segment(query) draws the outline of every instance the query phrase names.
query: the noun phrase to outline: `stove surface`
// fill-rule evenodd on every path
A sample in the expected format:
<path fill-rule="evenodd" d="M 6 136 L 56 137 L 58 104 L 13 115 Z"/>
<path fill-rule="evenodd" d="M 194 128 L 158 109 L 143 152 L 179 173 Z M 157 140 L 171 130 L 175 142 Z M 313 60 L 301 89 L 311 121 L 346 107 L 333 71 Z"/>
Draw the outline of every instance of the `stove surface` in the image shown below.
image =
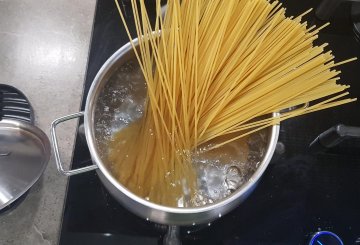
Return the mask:
<path fill-rule="evenodd" d="M 316 154 L 310 153 L 308 146 L 322 132 L 339 123 L 360 127 L 360 103 L 357 102 L 337 108 L 323 111 L 289 120 L 281 124 L 279 143 L 285 148 L 277 152 L 256 189 L 245 202 L 236 209 L 213 223 L 192 227 L 182 227 L 180 236 L 184 245 L 197 244 L 307 244 L 312 234 L 321 230 L 327 230 L 335 233 L 347 244 L 355 244 L 360 235 L 360 139 L 348 139 L 329 151 Z M 110 196 L 101 183 L 95 171 L 71 177 L 69 181 L 63 216 L 60 240 L 60 245 L 85 244 L 162 244 L 162 239 L 166 231 L 166 227 L 146 221 L 127 211 Z M 84 110 L 86 97 L 92 81 L 100 67 L 118 48 L 127 43 L 128 39 L 113 0 L 99 0 L 97 5 L 82 106 Z M 319 42 L 328 42 L 336 57 L 336 61 L 352 57 L 360 57 L 360 46 L 353 33 L 349 4 L 344 4 L 336 12 L 331 22 L 331 26 L 321 32 Z M 352 97 L 360 98 L 360 62 L 356 61 L 341 67 L 342 71 L 341 81 L 352 86 L 350 90 Z M 89 151 L 83 139 L 78 135 L 75 146 L 72 167 L 77 168 L 91 164 Z M 310 8 L 316 8 L 320 1 L 308 0 L 284 2 L 288 15 L 298 15 Z M 315 19 L 313 11 L 308 17 L 309 24 L 323 24 Z M 131 8 L 128 1 L 124 1 L 126 16 L 131 17 Z"/>

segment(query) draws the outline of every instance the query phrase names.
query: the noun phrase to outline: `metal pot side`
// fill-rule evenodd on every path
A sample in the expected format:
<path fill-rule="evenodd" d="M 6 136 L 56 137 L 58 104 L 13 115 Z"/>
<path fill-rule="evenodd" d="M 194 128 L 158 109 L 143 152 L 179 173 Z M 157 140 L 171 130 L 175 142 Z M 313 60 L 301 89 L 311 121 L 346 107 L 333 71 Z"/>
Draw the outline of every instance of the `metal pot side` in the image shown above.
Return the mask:
<path fill-rule="evenodd" d="M 267 149 L 266 153 L 260 165 L 248 182 L 243 185 L 231 195 L 224 199 L 218 202 L 200 207 L 188 208 L 181 208 L 169 207 L 156 204 L 137 196 L 131 192 L 114 178 L 107 168 L 100 157 L 95 140 L 95 112 L 97 100 L 109 78 L 117 68 L 135 56 L 130 42 L 121 48 L 116 52 L 106 61 L 97 74 L 92 84 L 87 97 L 85 111 L 60 118 L 54 121 L 51 126 L 51 135 L 57 167 L 62 174 L 69 176 L 97 169 L 97 173 L 104 185 L 115 199 L 132 212 L 145 219 L 158 223 L 169 225 L 188 225 L 206 223 L 221 217 L 235 208 L 248 197 L 255 188 L 261 177 L 268 165 L 273 155 L 278 138 L 280 125 L 275 125 L 269 128 L 270 132 Z M 60 158 L 56 134 L 56 126 L 65 121 L 76 118 L 84 115 L 84 121 L 85 135 L 94 165 L 78 169 L 70 170 L 64 170 L 63 165 Z M 136 47 L 138 42 L 135 38 L 132 43 Z M 274 113 L 274 116 L 278 114 Z"/>

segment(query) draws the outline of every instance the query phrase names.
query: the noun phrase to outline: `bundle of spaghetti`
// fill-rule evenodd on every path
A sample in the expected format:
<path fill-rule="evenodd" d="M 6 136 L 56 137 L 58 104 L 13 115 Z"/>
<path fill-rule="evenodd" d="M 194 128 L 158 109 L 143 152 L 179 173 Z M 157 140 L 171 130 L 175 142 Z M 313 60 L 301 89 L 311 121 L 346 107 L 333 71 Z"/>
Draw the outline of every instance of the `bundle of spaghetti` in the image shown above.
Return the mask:
<path fill-rule="evenodd" d="M 138 42 L 134 42 L 119 4 L 115 1 L 147 84 L 148 98 L 144 117 L 128 129 L 120 131 L 115 142 L 127 142 L 116 144 L 110 156 L 110 160 L 117 163 L 116 175 L 120 182 L 136 194 L 153 202 L 169 206 L 185 206 L 196 190 L 196 175 L 191 164 L 191 155 L 197 147 L 222 136 L 232 136 L 224 141 L 211 147 L 216 148 L 290 118 L 348 103 L 357 100 L 347 98 L 349 86 L 338 84 L 340 71 L 334 69 L 339 65 L 355 60 L 354 58 L 335 64 L 331 51 L 326 51 L 327 44 L 316 46 L 312 45 L 318 36 L 319 31 L 328 24 L 317 28 L 313 26 L 309 27 L 302 19 L 310 10 L 297 17 L 286 17 L 285 10 L 280 2 L 264 0 L 168 0 L 166 14 L 163 18 L 160 0 L 156 0 L 156 14 L 155 23 L 151 23 L 144 0 L 131 0 Z M 306 105 L 285 113 L 273 114 L 287 108 Z"/>

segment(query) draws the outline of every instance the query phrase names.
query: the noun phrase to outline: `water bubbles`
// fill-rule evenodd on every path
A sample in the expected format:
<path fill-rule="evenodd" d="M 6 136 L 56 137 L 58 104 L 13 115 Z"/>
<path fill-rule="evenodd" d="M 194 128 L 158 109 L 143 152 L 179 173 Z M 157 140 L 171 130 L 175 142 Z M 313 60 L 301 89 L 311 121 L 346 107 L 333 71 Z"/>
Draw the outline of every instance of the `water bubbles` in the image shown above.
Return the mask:
<path fill-rule="evenodd" d="M 203 193 L 199 192 L 197 192 L 190 201 L 190 205 L 193 206 L 203 206 L 209 204 L 213 202 L 210 198 Z"/>
<path fill-rule="evenodd" d="M 120 67 L 113 74 L 108 80 L 101 93 L 98 98 L 95 110 L 95 116 L 94 120 L 95 130 L 95 137 L 97 140 L 97 146 L 101 157 L 106 157 L 108 150 L 107 143 L 111 141 L 114 134 L 130 124 L 136 121 L 142 117 L 144 112 L 147 89 L 146 88 L 144 79 L 140 68 L 136 60 L 130 60 Z"/>
<path fill-rule="evenodd" d="M 218 216 L 220 219 L 222 216 L 222 214 L 220 212 Z"/>
<path fill-rule="evenodd" d="M 194 226 L 197 224 L 194 222 L 191 224 Z"/>
<path fill-rule="evenodd" d="M 108 128 L 107 127 L 104 131 L 104 134 L 107 136 L 111 136 L 112 132 L 112 130 Z"/>
<path fill-rule="evenodd" d="M 192 206 L 200 206 L 212 204 L 232 194 L 244 184 L 248 181 L 254 181 L 250 178 L 256 170 L 261 165 L 263 154 L 264 156 L 267 143 L 268 133 L 269 131 L 266 130 L 261 132 L 249 136 L 247 139 L 241 139 L 219 148 L 211 149 L 215 144 L 211 142 L 207 145 L 199 146 L 196 152 L 192 154 L 192 159 L 197 172 L 197 183 L 198 189 L 191 201 Z"/>
<path fill-rule="evenodd" d="M 146 221 L 149 221 L 149 218 L 146 218 Z"/>
<path fill-rule="evenodd" d="M 145 197 L 145 200 L 149 201 L 151 199 L 149 197 Z"/>
<path fill-rule="evenodd" d="M 180 197 L 177 202 L 177 206 L 180 207 L 184 207 L 185 206 L 184 203 L 184 197 Z"/>
<path fill-rule="evenodd" d="M 244 179 L 239 168 L 235 166 L 230 166 L 227 171 L 226 176 L 225 182 L 227 187 L 230 192 L 234 191 L 242 185 L 244 181 Z"/>
<path fill-rule="evenodd" d="M 189 230 L 188 229 L 187 234 L 190 234 L 192 232 Z"/>
<path fill-rule="evenodd" d="M 211 226 L 211 223 L 208 223 L 208 226 Z"/>

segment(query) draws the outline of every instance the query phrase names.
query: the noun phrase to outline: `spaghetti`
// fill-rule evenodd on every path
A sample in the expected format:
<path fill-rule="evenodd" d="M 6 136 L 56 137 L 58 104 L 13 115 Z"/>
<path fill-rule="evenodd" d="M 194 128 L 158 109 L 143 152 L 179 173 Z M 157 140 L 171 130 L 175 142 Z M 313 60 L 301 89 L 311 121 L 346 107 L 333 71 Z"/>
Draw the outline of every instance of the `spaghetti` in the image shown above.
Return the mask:
<path fill-rule="evenodd" d="M 191 154 L 198 146 L 227 135 L 226 140 L 213 146 L 214 149 L 290 118 L 348 103 L 357 100 L 348 98 L 347 86 L 338 84 L 340 71 L 334 70 L 336 66 L 355 60 L 354 58 L 336 64 L 330 51 L 325 51 L 327 44 L 315 47 L 313 43 L 322 28 L 308 27 L 306 22 L 302 22 L 302 18 L 308 11 L 297 17 L 285 17 L 285 10 L 278 1 L 258 0 L 168 0 L 165 17 L 162 16 L 160 0 L 156 1 L 156 20 L 154 26 L 150 22 L 144 0 L 131 0 L 138 41 L 138 48 L 134 43 L 117 0 L 115 1 L 147 84 L 148 94 L 147 108 L 142 119 L 119 132 L 115 137 L 113 149 L 109 156 L 110 162 L 116 162 L 119 169 L 115 174 L 119 181 L 136 194 L 158 204 L 169 206 L 178 206 L 180 198 L 191 198 L 196 189 L 196 177 L 191 162 Z M 309 103 L 311 105 L 274 116 L 272 113 L 291 107 Z"/>

